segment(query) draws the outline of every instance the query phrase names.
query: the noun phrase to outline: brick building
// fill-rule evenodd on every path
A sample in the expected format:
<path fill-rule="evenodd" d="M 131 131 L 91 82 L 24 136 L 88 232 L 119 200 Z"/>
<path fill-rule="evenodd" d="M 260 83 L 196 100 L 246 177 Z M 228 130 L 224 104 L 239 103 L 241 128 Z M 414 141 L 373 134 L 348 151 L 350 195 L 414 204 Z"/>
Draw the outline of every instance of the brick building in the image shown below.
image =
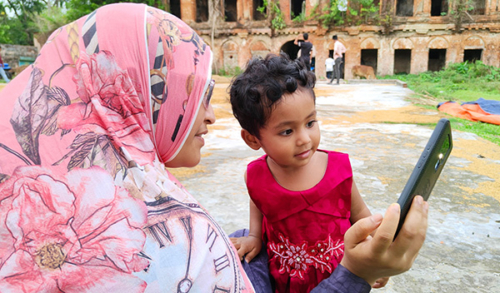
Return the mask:
<path fill-rule="evenodd" d="M 260 12 L 257 8 L 264 5 L 263 0 L 170 0 L 170 11 L 181 18 L 195 29 L 212 48 L 214 52 L 214 68 L 229 70 L 237 67 L 244 68 L 250 57 L 257 55 L 263 56 L 270 52 L 286 51 L 291 57 L 295 57 L 298 49 L 293 43 L 296 36 L 305 32 L 309 33 L 309 39 L 316 48 L 316 74 L 320 79 L 325 77 L 325 60 L 333 48 L 331 38 L 335 33 L 347 49 L 345 56 L 345 78 L 352 78 L 350 69 L 353 65 L 362 64 L 373 66 L 378 75 L 386 75 L 396 73 L 418 73 L 430 70 L 439 70 L 449 63 L 480 60 L 489 65 L 500 67 L 500 0 L 374 0 L 375 5 L 386 14 L 378 13 L 378 19 L 386 19 L 385 26 L 378 20 L 364 19 L 363 24 L 323 27 L 315 18 L 298 22 L 292 20 L 293 16 L 301 13 L 310 16 L 315 12 L 324 13 L 322 9 L 331 2 L 324 0 L 273 0 L 281 10 L 286 27 L 282 29 L 271 29 L 270 24 L 271 18 Z M 458 18 L 457 1 L 467 8 Z"/>

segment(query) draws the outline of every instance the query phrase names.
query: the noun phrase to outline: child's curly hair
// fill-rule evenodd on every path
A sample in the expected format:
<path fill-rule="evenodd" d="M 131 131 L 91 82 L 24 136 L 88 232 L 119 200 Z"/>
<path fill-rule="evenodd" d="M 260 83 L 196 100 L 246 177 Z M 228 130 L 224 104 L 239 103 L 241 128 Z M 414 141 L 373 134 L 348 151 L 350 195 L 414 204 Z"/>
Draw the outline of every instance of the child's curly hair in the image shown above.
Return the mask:
<path fill-rule="evenodd" d="M 311 91 L 314 100 L 315 96 L 313 90 L 316 80 L 315 74 L 308 70 L 302 61 L 292 61 L 284 52 L 279 55 L 273 54 L 268 54 L 264 60 L 260 57 L 250 60 L 245 71 L 233 80 L 230 87 L 230 100 L 233 113 L 243 129 L 247 130 L 251 134 L 259 138 L 259 130 L 264 127 L 275 105 L 279 102 L 284 94 L 290 94 L 296 91 L 299 86 Z"/>

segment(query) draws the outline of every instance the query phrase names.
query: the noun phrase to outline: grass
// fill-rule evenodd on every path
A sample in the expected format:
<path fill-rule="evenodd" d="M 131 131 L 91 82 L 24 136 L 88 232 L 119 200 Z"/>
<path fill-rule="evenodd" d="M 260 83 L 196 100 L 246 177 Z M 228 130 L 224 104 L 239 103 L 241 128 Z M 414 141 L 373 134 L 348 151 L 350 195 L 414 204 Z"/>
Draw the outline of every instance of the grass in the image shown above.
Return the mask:
<path fill-rule="evenodd" d="M 474 133 L 479 136 L 496 144 L 500 146 L 500 126 L 492 124 L 479 122 L 475 122 L 464 119 L 454 117 L 449 119 L 451 123 L 452 128 L 462 131 Z"/>
<path fill-rule="evenodd" d="M 454 101 L 458 103 L 473 101 L 481 98 L 500 101 L 500 68 L 486 65 L 480 61 L 473 63 L 464 62 L 452 64 L 445 69 L 438 72 L 426 72 L 418 74 L 382 76 L 378 79 L 398 79 L 407 83 L 409 88 L 413 90 L 419 98 L 415 104 L 427 109 L 436 109 L 438 102 Z M 454 129 L 474 133 L 483 138 L 500 145 L 500 125 L 477 122 L 467 120 L 453 117 L 450 121 Z"/>

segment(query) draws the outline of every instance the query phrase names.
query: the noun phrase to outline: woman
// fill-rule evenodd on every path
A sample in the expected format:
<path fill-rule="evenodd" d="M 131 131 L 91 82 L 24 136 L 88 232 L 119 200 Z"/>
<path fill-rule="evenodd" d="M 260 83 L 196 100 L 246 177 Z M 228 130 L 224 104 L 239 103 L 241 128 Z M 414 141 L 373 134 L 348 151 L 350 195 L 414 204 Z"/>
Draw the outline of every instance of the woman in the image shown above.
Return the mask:
<path fill-rule="evenodd" d="M 35 64 L 21 74 L 2 91 L 3 106 L 0 110 L 0 292 L 177 292 L 254 292 L 253 287 L 241 266 L 237 254 L 223 230 L 199 204 L 164 167 L 192 167 L 198 164 L 208 124 L 216 122 L 209 102 L 214 84 L 210 78 L 212 58 L 211 50 L 194 31 L 176 17 L 159 10 L 140 4 L 117 4 L 103 7 L 84 17 L 55 31 L 41 50 Z M 426 216 L 422 209 L 410 215 L 412 226 L 420 229 L 417 237 L 405 237 L 406 242 L 390 250 L 382 245 L 387 242 L 364 238 L 380 225 L 381 215 L 366 219 L 353 229 L 346 243 L 346 267 L 350 270 L 336 271 L 328 285 L 340 290 L 347 284 L 365 288 L 380 275 L 392 275 L 408 269 L 411 261 L 394 262 L 393 258 L 405 253 L 412 257 L 416 256 L 425 236 Z M 399 215 L 390 209 L 379 230 L 391 230 Z M 334 280 L 339 277 L 351 279 L 347 282 Z M 381 268 L 380 273 L 373 273 L 373 268 Z"/>

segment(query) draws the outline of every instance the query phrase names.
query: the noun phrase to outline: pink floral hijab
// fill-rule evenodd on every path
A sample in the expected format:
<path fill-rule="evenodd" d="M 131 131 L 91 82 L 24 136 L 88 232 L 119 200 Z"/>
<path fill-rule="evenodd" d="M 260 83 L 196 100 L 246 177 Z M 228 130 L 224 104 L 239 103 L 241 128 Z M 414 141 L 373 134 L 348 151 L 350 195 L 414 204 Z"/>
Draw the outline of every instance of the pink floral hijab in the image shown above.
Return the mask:
<path fill-rule="evenodd" d="M 13 80 L 0 94 L 2 105 L 0 109 L 0 292 L 157 292 L 223 290 L 242 292 L 253 290 L 224 231 L 162 165 L 177 155 L 190 131 L 210 82 L 212 55 L 210 49 L 196 33 L 182 21 L 167 13 L 141 4 L 116 4 L 105 6 L 86 16 L 55 31 L 41 50 L 34 64 Z"/>

